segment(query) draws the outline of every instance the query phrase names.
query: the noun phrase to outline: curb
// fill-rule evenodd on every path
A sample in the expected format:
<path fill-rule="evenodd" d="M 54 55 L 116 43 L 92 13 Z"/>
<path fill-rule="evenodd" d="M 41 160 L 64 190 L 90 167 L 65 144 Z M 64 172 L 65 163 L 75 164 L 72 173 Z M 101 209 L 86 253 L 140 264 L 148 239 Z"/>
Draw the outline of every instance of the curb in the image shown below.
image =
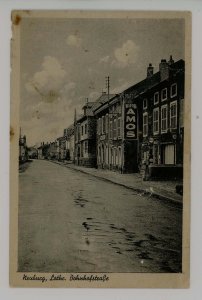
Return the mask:
<path fill-rule="evenodd" d="M 162 195 L 155 192 L 153 192 L 153 193 L 146 189 L 135 188 L 132 186 L 126 185 L 122 183 L 119 183 L 110 179 L 102 177 L 102 176 L 95 174 L 90 173 L 84 170 L 78 169 L 74 167 L 70 166 L 70 164 L 65 164 L 55 161 L 51 161 L 50 159 L 50 162 L 52 162 L 61 166 L 69 168 L 69 169 L 77 171 L 100 179 L 104 181 L 112 183 L 123 187 L 134 191 L 143 195 L 153 196 L 155 198 L 161 200 L 172 203 L 178 207 L 179 208 L 183 208 L 183 203 L 180 201 L 173 199 L 173 198 Z"/>

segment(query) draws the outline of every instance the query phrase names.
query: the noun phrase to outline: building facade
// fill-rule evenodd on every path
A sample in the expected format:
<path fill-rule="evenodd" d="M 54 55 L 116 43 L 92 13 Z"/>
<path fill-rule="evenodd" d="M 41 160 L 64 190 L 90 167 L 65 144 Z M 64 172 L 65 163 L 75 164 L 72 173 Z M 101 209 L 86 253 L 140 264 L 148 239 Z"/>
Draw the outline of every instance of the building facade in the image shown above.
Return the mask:
<path fill-rule="evenodd" d="M 67 160 L 67 140 L 66 136 L 62 136 L 62 137 L 57 138 L 58 144 L 58 160 L 61 161 Z"/>
<path fill-rule="evenodd" d="M 74 149 L 75 145 L 74 136 L 74 125 L 69 126 L 68 128 L 64 129 L 64 135 L 66 138 L 66 159 L 72 161 L 74 161 Z"/>
<path fill-rule="evenodd" d="M 184 121 L 183 123 L 184 111 L 184 61 L 180 60 L 175 63 L 171 56 L 170 61 L 162 60 L 159 66 L 159 81 L 153 86 L 141 95 L 143 132 L 141 147 L 141 163 L 143 167 L 149 165 L 148 174 L 149 178 L 159 178 L 166 174 L 167 178 L 182 178 L 183 163 Z"/>
<path fill-rule="evenodd" d="M 123 171 L 123 162 L 122 158 L 123 150 L 123 129 L 122 110 L 123 110 L 121 98 L 117 95 L 113 94 L 108 95 L 104 94 L 96 101 L 101 105 L 96 105 L 94 108 L 94 114 L 96 118 L 97 126 L 96 138 L 97 148 L 97 167 L 99 168 Z"/>
<path fill-rule="evenodd" d="M 79 165 L 89 167 L 95 167 L 96 165 L 96 122 L 92 109 L 94 102 L 88 102 L 84 105 L 83 110 L 83 115 L 77 120 L 75 120 L 74 137 L 75 146 L 74 157 L 74 161 L 76 165 Z"/>
<path fill-rule="evenodd" d="M 129 173 L 138 172 L 143 170 L 147 174 L 148 178 L 156 178 L 166 174 L 169 177 L 182 177 L 183 149 L 183 116 L 184 94 L 184 60 L 174 62 L 171 56 L 169 61 L 161 60 L 158 72 L 154 73 L 154 68 L 149 64 L 145 79 L 125 90 L 118 95 L 107 95 L 107 98 L 94 108 L 94 113 L 97 123 L 97 133 L 96 137 L 97 155 L 97 164 L 98 168 L 104 168 L 118 171 L 124 173 Z"/>

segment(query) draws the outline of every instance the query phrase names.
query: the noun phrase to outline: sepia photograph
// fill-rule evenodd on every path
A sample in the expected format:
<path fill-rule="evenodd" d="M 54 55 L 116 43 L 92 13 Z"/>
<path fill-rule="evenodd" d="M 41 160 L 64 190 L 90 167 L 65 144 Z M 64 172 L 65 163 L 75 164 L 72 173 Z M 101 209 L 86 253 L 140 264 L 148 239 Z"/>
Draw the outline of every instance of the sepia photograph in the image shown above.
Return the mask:
<path fill-rule="evenodd" d="M 14 11 L 12 15 L 11 68 L 11 124 L 10 135 L 11 151 L 10 247 L 10 284 L 14 286 L 39 287 L 129 287 L 177 288 L 189 286 L 190 143 L 191 61 L 191 14 L 187 12 L 170 12 L 48 11 Z"/>

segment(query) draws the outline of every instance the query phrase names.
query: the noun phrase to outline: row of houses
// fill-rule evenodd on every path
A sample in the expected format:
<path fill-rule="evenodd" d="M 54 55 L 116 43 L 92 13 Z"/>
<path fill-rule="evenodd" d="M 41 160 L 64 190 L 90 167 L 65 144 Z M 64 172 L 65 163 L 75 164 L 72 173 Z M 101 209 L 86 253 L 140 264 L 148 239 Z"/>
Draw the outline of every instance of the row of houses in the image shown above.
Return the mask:
<path fill-rule="evenodd" d="M 27 161 L 28 159 L 28 149 L 26 140 L 26 136 L 24 135 L 22 136 L 20 131 L 19 144 L 19 164 L 21 164 Z"/>
<path fill-rule="evenodd" d="M 38 150 L 37 157 L 39 159 L 61 160 L 62 161 L 66 160 L 70 161 L 74 161 L 74 125 L 71 125 L 71 126 L 65 129 L 62 136 L 57 138 L 55 141 L 48 143 L 49 142 L 46 143 L 42 142 L 40 146 L 36 149 Z"/>
<path fill-rule="evenodd" d="M 165 178 L 182 177 L 183 169 L 183 145 L 184 125 L 183 121 L 184 111 L 184 80 L 185 64 L 183 60 L 174 61 L 171 55 L 169 60 L 162 59 L 159 65 L 159 70 L 154 73 L 154 68 L 151 63 L 147 68 L 146 75 L 144 79 L 118 94 L 102 93 L 99 98 L 92 102 L 87 101 L 83 107 L 83 113 L 81 117 L 77 118 L 75 116 L 74 124 L 65 130 L 63 136 L 55 141 L 58 154 L 58 159 L 70 159 L 77 165 L 88 167 L 93 167 L 112 170 L 124 173 L 144 172 L 145 176 L 149 178 Z"/>

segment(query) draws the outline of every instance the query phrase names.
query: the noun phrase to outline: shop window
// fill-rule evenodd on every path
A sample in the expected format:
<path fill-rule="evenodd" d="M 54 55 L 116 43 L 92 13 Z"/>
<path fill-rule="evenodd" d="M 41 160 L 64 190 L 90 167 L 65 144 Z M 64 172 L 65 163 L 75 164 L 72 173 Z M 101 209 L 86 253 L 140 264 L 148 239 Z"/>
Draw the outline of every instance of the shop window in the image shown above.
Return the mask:
<path fill-rule="evenodd" d="M 154 104 L 158 104 L 159 102 L 159 92 L 156 92 L 154 95 Z"/>
<path fill-rule="evenodd" d="M 153 110 L 153 132 L 154 134 L 158 134 L 159 132 L 159 108 L 157 108 Z"/>
<path fill-rule="evenodd" d="M 163 101 L 167 100 L 167 88 L 164 88 L 161 92 L 161 101 Z"/>
<path fill-rule="evenodd" d="M 175 97 L 177 94 L 177 84 L 175 83 L 171 85 L 171 89 L 170 92 L 171 98 Z"/>
<path fill-rule="evenodd" d="M 173 101 L 175 102 L 171 102 L 170 105 L 170 128 L 173 129 L 177 128 L 177 101 Z"/>
<path fill-rule="evenodd" d="M 89 142 L 85 141 L 84 146 L 84 152 L 87 153 L 88 151 L 88 143 Z"/>
<path fill-rule="evenodd" d="M 148 113 L 146 112 L 147 113 L 143 113 L 143 135 L 144 137 L 148 135 Z"/>
<path fill-rule="evenodd" d="M 165 105 L 161 107 L 161 132 L 163 133 L 167 132 L 167 105 Z"/>
<path fill-rule="evenodd" d="M 175 164 L 175 145 L 173 144 L 169 144 L 171 145 L 165 145 L 163 149 L 163 163 L 166 164 L 173 164 L 171 165 Z"/>

